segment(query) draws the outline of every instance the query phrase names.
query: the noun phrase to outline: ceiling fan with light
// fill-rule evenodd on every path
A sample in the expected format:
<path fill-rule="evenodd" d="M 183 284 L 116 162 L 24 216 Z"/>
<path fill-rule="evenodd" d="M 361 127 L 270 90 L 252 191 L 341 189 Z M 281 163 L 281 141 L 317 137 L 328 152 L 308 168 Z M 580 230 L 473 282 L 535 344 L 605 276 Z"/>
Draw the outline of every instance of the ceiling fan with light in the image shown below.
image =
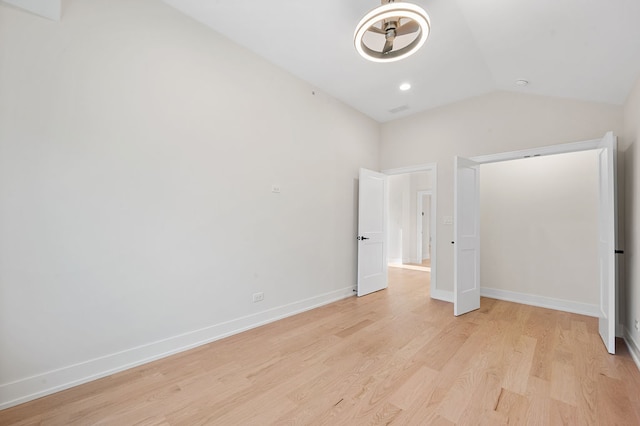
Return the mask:
<path fill-rule="evenodd" d="M 414 53 L 424 44 L 430 32 L 430 19 L 425 10 L 414 4 L 405 2 L 389 0 L 382 0 L 382 4 L 365 15 L 357 26 L 354 35 L 354 43 L 357 51 L 366 59 L 376 62 L 392 62 L 405 58 Z"/>

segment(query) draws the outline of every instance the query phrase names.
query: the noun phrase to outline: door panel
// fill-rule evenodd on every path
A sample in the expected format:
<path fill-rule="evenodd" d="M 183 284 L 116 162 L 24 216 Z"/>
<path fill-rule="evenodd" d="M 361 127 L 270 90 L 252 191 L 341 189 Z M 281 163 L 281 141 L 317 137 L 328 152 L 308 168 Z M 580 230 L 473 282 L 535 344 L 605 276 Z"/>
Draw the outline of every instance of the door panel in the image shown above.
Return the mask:
<path fill-rule="evenodd" d="M 601 149 L 599 153 L 599 239 L 598 244 L 600 280 L 600 306 L 599 333 L 609 353 L 615 354 L 616 302 L 616 262 L 615 255 L 617 231 L 616 186 L 616 139 L 609 131 L 600 143 Z"/>
<path fill-rule="evenodd" d="M 479 164 L 468 159 L 456 157 L 455 162 L 454 213 L 454 236 L 455 240 L 454 259 L 454 313 L 457 316 L 480 308 L 480 246 L 479 239 L 480 235 L 479 222 Z"/>
<path fill-rule="evenodd" d="M 386 175 L 365 169 L 360 169 L 359 190 L 358 237 L 358 271 L 357 294 L 361 296 L 386 288 L 388 279 L 387 275 L 386 214 L 387 182 Z"/>

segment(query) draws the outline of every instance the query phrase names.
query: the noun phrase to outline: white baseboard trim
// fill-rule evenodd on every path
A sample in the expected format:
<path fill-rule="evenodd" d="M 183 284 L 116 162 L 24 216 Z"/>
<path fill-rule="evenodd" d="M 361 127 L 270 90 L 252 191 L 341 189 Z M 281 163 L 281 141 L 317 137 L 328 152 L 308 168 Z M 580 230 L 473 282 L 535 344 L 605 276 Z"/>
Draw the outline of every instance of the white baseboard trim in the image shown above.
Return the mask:
<path fill-rule="evenodd" d="M 640 344 L 634 340 L 631 334 L 625 326 L 624 331 L 624 340 L 635 363 L 637 368 L 640 370 Z"/>
<path fill-rule="evenodd" d="M 481 296 L 496 299 L 556 310 L 579 314 L 594 317 L 599 317 L 599 311 L 598 306 L 584 303 L 552 298 L 541 296 L 490 288 L 481 288 Z"/>
<path fill-rule="evenodd" d="M 430 298 L 435 299 L 451 303 L 453 303 L 453 292 L 451 291 L 439 290 L 440 289 L 431 288 L 430 293 Z"/>
<path fill-rule="evenodd" d="M 4 409 L 63 390 L 181 352 L 275 321 L 337 301 L 354 295 L 354 286 L 344 288 L 228 321 L 115 353 L 9 383 L 0 384 L 0 410 Z"/>

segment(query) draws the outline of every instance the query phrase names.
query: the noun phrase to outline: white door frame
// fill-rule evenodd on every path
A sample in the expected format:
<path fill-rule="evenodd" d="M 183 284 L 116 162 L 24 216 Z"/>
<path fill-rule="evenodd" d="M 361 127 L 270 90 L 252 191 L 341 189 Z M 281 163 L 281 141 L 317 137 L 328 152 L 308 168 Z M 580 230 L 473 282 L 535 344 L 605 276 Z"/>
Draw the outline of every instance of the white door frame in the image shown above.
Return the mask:
<path fill-rule="evenodd" d="M 469 159 L 480 164 L 485 164 L 512 160 L 533 157 L 534 157 L 584 151 L 602 149 L 602 144 L 603 138 L 591 140 L 541 147 L 501 153 L 472 157 Z M 618 284 L 616 275 L 615 292 L 615 305 L 612 309 L 616 312 L 611 313 L 615 319 L 617 324 L 618 298 Z M 609 136 L 614 137 L 612 132 L 607 132 L 605 138 Z M 614 180 L 616 178 L 614 169 Z"/>
<path fill-rule="evenodd" d="M 555 145 L 508 152 L 471 157 L 468 159 L 480 164 L 492 163 L 525 158 L 542 156 L 599 149 L 602 139 L 591 140 Z"/>
<path fill-rule="evenodd" d="M 432 190 L 427 190 L 423 191 L 417 191 L 416 214 L 416 239 L 417 245 L 416 257 L 418 261 L 417 263 L 422 263 L 423 257 L 423 218 L 422 214 L 424 209 L 423 202 L 424 196 L 428 196 L 432 197 Z M 429 234 L 430 238 L 435 225 L 432 219 L 433 214 L 430 204 L 429 215 Z"/>
<path fill-rule="evenodd" d="M 431 193 L 431 218 L 430 216 L 432 242 L 431 247 L 431 262 L 430 285 L 430 297 L 442 300 L 447 300 L 446 296 L 437 288 L 437 231 L 436 227 L 437 197 L 437 163 L 427 163 L 425 164 L 382 170 L 382 173 L 389 175 L 394 175 L 407 174 L 419 172 L 431 172 Z"/>

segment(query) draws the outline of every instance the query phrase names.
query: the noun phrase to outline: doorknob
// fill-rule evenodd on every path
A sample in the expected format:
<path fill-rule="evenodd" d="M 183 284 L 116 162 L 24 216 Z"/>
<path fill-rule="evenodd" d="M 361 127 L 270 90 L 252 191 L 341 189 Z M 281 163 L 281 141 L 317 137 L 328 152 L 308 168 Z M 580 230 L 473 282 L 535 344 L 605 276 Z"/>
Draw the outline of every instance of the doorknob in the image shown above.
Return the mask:
<path fill-rule="evenodd" d="M 359 240 L 366 240 L 370 239 L 370 238 L 362 236 L 358 236 L 357 239 L 357 240 L 361 241 Z"/>

